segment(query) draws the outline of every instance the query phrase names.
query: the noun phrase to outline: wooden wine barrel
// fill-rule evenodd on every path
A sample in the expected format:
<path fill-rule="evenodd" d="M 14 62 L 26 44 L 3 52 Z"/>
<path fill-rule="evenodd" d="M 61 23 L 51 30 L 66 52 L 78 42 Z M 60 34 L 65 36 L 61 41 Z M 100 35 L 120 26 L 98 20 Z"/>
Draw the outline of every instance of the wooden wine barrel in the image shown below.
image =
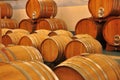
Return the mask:
<path fill-rule="evenodd" d="M 2 30 L 2 36 L 8 34 L 8 33 L 12 33 L 11 30 L 12 29 L 5 28 L 0 29 Z"/>
<path fill-rule="evenodd" d="M 1 14 L 0 12 L 0 18 L 6 18 L 4 17 L 8 18 L 11 18 L 13 14 L 13 9 L 11 5 L 12 4 L 0 2 L 0 10 Z"/>
<path fill-rule="evenodd" d="M 0 79 L 3 80 L 59 80 L 55 73 L 47 66 L 44 64 L 38 61 L 15 61 L 17 62 L 4 63 L 3 62 L 1 67 L 0 65 L 0 74 L 1 72 Z M 7 75 L 6 77 L 4 76 Z"/>
<path fill-rule="evenodd" d="M 5 46 L 5 45 L 1 43 L 0 44 L 0 48 L 6 47 Z"/>
<path fill-rule="evenodd" d="M 64 30 L 54 30 L 56 31 L 52 31 L 47 35 L 51 36 L 60 35 L 72 37 L 73 35 L 70 31 Z"/>
<path fill-rule="evenodd" d="M 5 48 L 5 45 L 2 44 L 2 43 L 0 43 L 0 63 L 2 62 L 9 62 L 9 60 L 8 57 L 2 51 L 3 48 Z M 0 64 L 1 65 L 1 64 Z"/>
<path fill-rule="evenodd" d="M 76 39 L 87 38 L 93 38 L 91 35 L 87 34 L 76 34 L 78 35 L 74 35 L 72 38 L 72 39 Z"/>
<path fill-rule="evenodd" d="M 41 36 L 43 35 L 44 36 L 48 36 L 48 34 L 52 31 L 44 29 L 41 29 L 33 31 Z"/>
<path fill-rule="evenodd" d="M 42 18 L 46 18 L 55 17 L 57 13 L 57 6 L 54 0 L 28 0 L 26 6 L 26 12 L 29 18 L 35 19 Z"/>
<path fill-rule="evenodd" d="M 14 29 L 18 28 L 17 21 L 14 19 L 0 19 L 1 22 L 0 23 L 1 28 L 5 28 Z"/>
<path fill-rule="evenodd" d="M 15 62 L 17 60 L 28 61 L 37 60 L 41 62 L 43 62 L 43 60 L 40 52 L 35 48 L 31 46 L 25 46 L 15 45 L 17 46 L 13 46 L 7 47 L 7 50 L 10 51 L 9 54 L 5 54 L 8 55 L 12 55 L 15 59 L 14 58 Z"/>
<path fill-rule="evenodd" d="M 92 18 L 84 18 L 80 20 L 79 20 L 76 25 L 75 29 L 75 33 L 78 34 L 88 34 L 92 36 L 93 38 L 97 38 L 99 36 L 100 38 L 102 34 L 101 33 L 103 28 L 103 24 L 101 22 L 101 24 L 97 22 Z"/>
<path fill-rule="evenodd" d="M 2 43 L 2 28 L 0 26 L 0 43 Z"/>
<path fill-rule="evenodd" d="M 119 65 L 118 63 L 111 58 L 105 55 L 101 54 L 90 54 L 92 55 L 82 56 L 75 56 L 69 59 L 68 59 L 60 64 L 56 66 L 56 69 L 55 67 L 54 71 L 58 77 L 59 79 L 60 80 L 119 80 L 120 78 L 120 70 L 118 65 Z"/>
<path fill-rule="evenodd" d="M 34 31 L 33 30 L 36 26 L 36 22 L 35 22 L 31 19 L 24 19 L 20 21 L 19 26 L 20 29 L 24 29 L 30 32 L 30 33 Z"/>
<path fill-rule="evenodd" d="M 19 27 L 18 29 L 11 29 L 11 32 L 10 33 L 23 33 L 23 34 L 30 34 L 30 32 L 24 29 L 20 29 Z M 8 32 L 9 33 L 9 32 Z"/>
<path fill-rule="evenodd" d="M 50 37 L 46 39 L 41 43 L 40 50 L 42 55 L 45 62 L 54 62 L 59 61 L 64 59 L 64 49 L 68 42 L 69 43 L 72 39 L 70 37 L 66 36 L 54 36 Z"/>
<path fill-rule="evenodd" d="M 51 30 L 52 31 L 61 29 L 66 30 L 67 30 L 67 28 L 65 22 L 63 20 L 55 18 L 50 18 L 52 19 L 39 19 L 37 25 L 36 26 L 36 30 L 43 29 Z"/>
<path fill-rule="evenodd" d="M 43 59 L 40 53 L 36 48 L 29 46 L 13 46 L 7 47 L 3 46 L 3 48 L 1 45 L 0 50 L 0 62 L 4 62 L 15 61 L 20 61 L 18 60 L 23 61 L 32 61 L 37 60 L 41 62 L 43 62 Z"/>
<path fill-rule="evenodd" d="M 2 43 L 6 46 L 8 46 L 12 44 L 16 45 L 19 44 L 20 39 L 24 36 L 28 35 L 29 34 L 22 33 L 18 32 L 20 33 L 16 32 L 18 33 L 10 33 L 3 36 L 2 37 Z"/>
<path fill-rule="evenodd" d="M 27 30 L 21 29 L 17 28 L 19 29 L 14 29 L 2 28 L 2 36 L 10 33 L 15 33 L 13 34 L 18 33 L 30 34 Z"/>
<path fill-rule="evenodd" d="M 82 19 L 79 21 L 78 22 L 76 25 L 75 30 L 75 34 L 88 34 L 92 36 L 92 37 L 96 39 L 102 44 L 103 48 L 104 48 L 107 46 L 105 45 L 106 43 L 103 37 L 103 34 L 102 34 L 104 22 L 100 22 L 100 23 L 96 21 L 92 18 L 85 18 L 83 19 Z"/>
<path fill-rule="evenodd" d="M 101 53 L 102 51 L 102 45 L 96 40 L 92 38 L 81 38 L 79 39 L 74 39 L 67 44 L 65 48 L 65 57 L 68 58 L 78 55 L 82 54 L 83 53 L 92 53 L 90 54 L 95 53 Z"/>
<path fill-rule="evenodd" d="M 41 35 L 37 34 L 38 33 L 34 33 L 26 36 L 23 36 L 19 41 L 19 45 L 29 46 L 33 46 L 37 48 L 41 45 L 42 41 L 48 37 L 48 36 L 43 35 L 45 36 Z"/>
<path fill-rule="evenodd" d="M 9 62 L 9 60 L 5 54 L 4 53 L 0 51 L 0 62 Z"/>
<path fill-rule="evenodd" d="M 98 18 L 105 18 L 109 16 L 116 15 L 116 16 L 120 15 L 120 1 L 118 0 L 106 0 L 108 1 L 100 0 L 95 1 L 97 0 L 89 0 L 88 5 L 89 10 L 93 17 Z M 107 4 L 107 5 L 106 6 L 106 4 Z"/>
<path fill-rule="evenodd" d="M 120 18 L 118 17 L 115 18 L 115 17 L 111 19 L 110 19 L 105 23 L 103 31 L 103 36 L 106 41 L 109 45 L 116 46 L 120 46 L 120 30 L 119 32 L 120 26 Z"/>

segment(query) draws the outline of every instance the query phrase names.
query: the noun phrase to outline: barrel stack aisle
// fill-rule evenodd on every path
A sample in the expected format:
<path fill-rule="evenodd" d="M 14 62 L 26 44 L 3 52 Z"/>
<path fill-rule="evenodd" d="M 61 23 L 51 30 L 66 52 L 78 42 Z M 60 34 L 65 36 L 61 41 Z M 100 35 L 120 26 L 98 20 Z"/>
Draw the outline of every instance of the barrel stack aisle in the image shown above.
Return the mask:
<path fill-rule="evenodd" d="M 119 30 L 120 26 L 120 21 L 119 23 L 120 17 L 120 5 L 119 0 L 107 1 L 99 0 L 95 1 L 97 0 L 89 0 L 88 3 L 88 9 L 91 14 L 91 17 L 85 18 L 82 19 L 78 21 L 75 27 L 75 34 L 88 34 L 92 36 L 99 41 L 102 45 L 103 49 L 103 53 L 105 53 L 105 54 L 113 56 L 119 63 L 120 61 L 120 32 Z"/>
<path fill-rule="evenodd" d="M 89 9 L 93 9 L 95 6 L 93 7 L 96 3 L 96 8 L 94 8 L 98 10 L 92 10 L 97 12 L 95 17 L 90 10 L 92 17 L 83 19 L 79 21 L 76 25 L 75 32 L 75 34 L 68 30 L 68 26 L 66 24 L 62 19 L 58 19 L 56 16 L 57 12 L 57 5 L 54 0 L 27 0 L 25 8 L 26 14 L 30 18 L 21 20 L 17 26 L 17 28 L 10 28 L 5 29 L 1 28 L 0 31 L 1 31 L 0 46 L 0 80 L 120 80 L 120 65 L 119 60 L 116 60 L 116 56 L 111 55 L 111 56 L 106 55 L 109 50 L 112 55 L 114 53 L 113 52 L 118 54 L 117 58 L 119 58 L 119 53 L 120 41 L 119 36 L 120 34 L 118 29 L 119 27 L 119 21 L 116 21 L 116 19 L 119 20 L 119 15 L 110 13 L 109 15 L 105 16 L 105 15 L 107 11 L 105 4 L 101 4 L 101 0 L 94 1 L 96 0 L 89 0 L 89 4 L 88 5 Z M 112 28 L 113 31 L 104 31 L 106 27 L 107 26 L 109 26 L 110 24 L 111 26 L 116 25 L 117 31 L 113 29 Z M 116 24 L 111 23 L 109 24 L 110 21 L 115 19 Z M 101 6 L 97 9 L 98 5 L 100 5 Z M 102 35 L 105 32 L 106 36 Z M 105 40 L 108 39 L 108 35 L 110 40 Z M 117 0 L 113 1 L 117 3 Z M 111 3 L 108 3 L 108 7 L 109 5 Z M 116 8 L 114 10 L 117 12 Z M 112 32 L 114 32 L 113 34 L 112 36 Z M 3 11 L 2 9 L 1 14 Z M 1 20 L 0 23 L 2 24 Z M 91 6 L 92 8 L 89 7 Z M 106 29 L 109 30 L 108 28 Z M 107 35 L 106 32 L 108 33 Z"/>
<path fill-rule="evenodd" d="M 120 25 L 120 21 L 119 23 L 120 17 L 119 18 L 120 14 L 120 5 L 119 0 L 107 1 L 97 0 L 98 1 L 94 0 L 89 0 L 88 5 L 89 12 L 90 12 L 92 16 L 90 18 L 86 18 L 82 19 L 76 24 L 75 33 L 78 34 L 85 34 L 83 33 L 89 34 L 95 38 L 99 41 L 100 41 L 103 46 L 107 51 L 120 50 L 120 30 L 119 32 Z M 116 4 L 117 3 L 119 4 Z"/>
<path fill-rule="evenodd" d="M 48 0 L 44 1 L 44 0 L 43 1 L 33 0 L 28 0 L 26 4 L 26 8 L 25 8 L 27 16 L 31 19 L 23 19 L 19 24 L 19 28 L 28 30 L 29 31 L 32 33 L 33 32 L 36 30 L 43 29 L 52 30 L 52 31 L 60 29 L 67 30 L 67 28 L 65 22 L 63 20 L 56 18 L 55 17 L 57 13 L 57 6 L 56 2 L 52 0 Z"/>

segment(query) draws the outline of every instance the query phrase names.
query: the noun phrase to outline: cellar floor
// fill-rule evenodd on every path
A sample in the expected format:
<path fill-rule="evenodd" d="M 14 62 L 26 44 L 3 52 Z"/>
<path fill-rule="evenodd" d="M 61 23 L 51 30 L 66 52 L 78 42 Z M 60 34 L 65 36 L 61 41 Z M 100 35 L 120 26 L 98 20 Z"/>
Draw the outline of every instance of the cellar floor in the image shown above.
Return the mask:
<path fill-rule="evenodd" d="M 120 64 L 120 51 L 109 51 L 103 50 L 103 53 L 110 56 L 114 59 Z"/>

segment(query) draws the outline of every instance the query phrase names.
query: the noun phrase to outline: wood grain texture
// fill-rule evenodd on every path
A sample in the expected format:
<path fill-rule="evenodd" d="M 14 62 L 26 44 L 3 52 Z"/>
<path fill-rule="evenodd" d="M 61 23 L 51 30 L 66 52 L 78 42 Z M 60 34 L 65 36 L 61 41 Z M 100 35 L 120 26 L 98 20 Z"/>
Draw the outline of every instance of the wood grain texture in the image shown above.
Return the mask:
<path fill-rule="evenodd" d="M 119 39 L 120 35 L 120 30 L 119 32 L 120 26 L 120 18 L 119 17 L 115 17 L 113 18 L 112 18 L 106 22 L 106 24 L 104 26 L 103 32 L 103 36 L 108 44 L 111 45 L 115 46 L 114 45 L 115 43 L 115 36 L 118 36 L 118 42 L 117 43 L 119 44 L 120 43 Z M 119 46 L 120 46 L 120 45 L 118 45 Z"/>
<path fill-rule="evenodd" d="M 103 18 L 107 17 L 111 15 L 116 15 L 116 16 L 120 14 L 120 4 L 119 0 L 89 0 L 88 5 L 89 10 L 93 17 L 98 18 Z"/>

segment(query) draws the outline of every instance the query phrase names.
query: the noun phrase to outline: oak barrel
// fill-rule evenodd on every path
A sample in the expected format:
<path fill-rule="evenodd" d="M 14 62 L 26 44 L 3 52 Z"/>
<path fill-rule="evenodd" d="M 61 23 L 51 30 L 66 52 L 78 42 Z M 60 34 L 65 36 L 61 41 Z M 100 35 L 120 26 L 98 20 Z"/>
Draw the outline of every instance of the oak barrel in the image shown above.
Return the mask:
<path fill-rule="evenodd" d="M 2 28 L 0 26 L 0 44 L 2 41 Z"/>
<path fill-rule="evenodd" d="M 0 66 L 0 79 L 3 80 L 59 80 L 55 73 L 47 66 L 44 64 L 38 61 L 13 61 L 15 62 L 6 63 L 2 63 L 2 66 Z"/>
<path fill-rule="evenodd" d="M 64 51 L 65 47 L 67 44 L 68 43 L 72 40 L 70 37 L 66 36 L 53 36 L 51 37 L 46 38 L 43 42 L 42 42 L 39 50 L 40 50 L 42 55 L 45 62 L 54 62 L 58 61 L 58 62 L 64 59 Z"/>
<path fill-rule="evenodd" d="M 57 5 L 54 0 L 28 0 L 26 4 L 26 12 L 28 16 L 29 17 L 33 19 L 44 18 L 46 18 L 55 17 L 57 13 Z"/>
<path fill-rule="evenodd" d="M 44 35 L 42 36 L 48 36 L 48 35 L 51 31 L 52 30 L 41 29 L 37 29 L 39 30 L 35 30 L 34 33 L 36 33 L 40 35 L 40 36 Z"/>
<path fill-rule="evenodd" d="M 58 77 L 59 79 L 60 80 L 119 80 L 120 78 L 120 72 L 119 65 L 116 61 L 109 57 L 105 55 L 101 54 L 90 54 L 92 55 L 80 56 L 75 56 L 69 59 L 68 59 L 60 64 L 56 66 L 56 69 L 55 67 L 54 71 Z"/>
<path fill-rule="evenodd" d="M 97 38 L 101 37 L 102 33 L 101 33 L 103 28 L 103 24 L 95 21 L 93 18 L 84 18 L 80 20 L 79 20 L 76 25 L 75 28 L 75 34 L 88 34 L 92 36 L 93 38 Z"/>
<path fill-rule="evenodd" d="M 115 15 L 116 16 L 120 15 L 120 1 L 118 0 L 89 0 L 88 4 L 88 8 L 90 12 L 94 18 L 105 18 L 109 16 Z"/>
<path fill-rule="evenodd" d="M 87 38 L 93 38 L 91 35 L 87 34 L 77 34 L 73 36 L 72 39 L 76 39 Z"/>
<path fill-rule="evenodd" d="M 105 48 L 106 44 L 105 46 L 106 43 L 103 37 L 102 30 L 103 32 L 103 27 L 105 23 L 106 22 L 98 22 L 96 21 L 92 18 L 84 18 L 80 20 L 79 20 L 77 24 L 76 25 L 75 30 L 75 34 L 88 34 L 92 36 L 92 37 L 96 39 L 102 44 L 103 48 Z"/>
<path fill-rule="evenodd" d="M 31 19 L 24 19 L 20 21 L 19 26 L 20 29 L 24 29 L 30 32 L 31 34 L 33 32 L 36 26 L 36 21 L 34 21 Z"/>
<path fill-rule="evenodd" d="M 30 32 L 24 29 L 16 28 L 18 29 L 11 29 L 11 33 L 21 33 L 26 34 L 30 34 Z M 8 31 L 8 33 L 9 33 L 9 32 Z"/>
<path fill-rule="evenodd" d="M 20 33 L 16 32 L 14 33 L 10 33 L 3 36 L 2 37 L 2 43 L 6 46 L 8 46 L 12 44 L 16 45 L 19 44 L 20 39 L 24 36 L 29 35 L 25 33 L 22 33 L 18 32 Z M 18 35 L 19 35 L 19 36 L 18 37 Z"/>
<path fill-rule="evenodd" d="M 65 57 L 68 58 L 78 55 L 82 54 L 83 53 L 101 53 L 102 51 L 102 45 L 99 43 L 100 42 L 92 38 L 80 38 L 78 39 L 74 39 L 67 44 L 65 48 L 65 52 L 64 50 L 65 54 Z"/>
<path fill-rule="evenodd" d="M 5 54 L 4 53 L 0 51 L 0 62 L 9 62 L 9 60 Z"/>
<path fill-rule="evenodd" d="M 54 30 L 56 31 L 52 31 L 47 35 L 51 36 L 60 35 L 72 37 L 73 35 L 70 31 L 64 30 Z"/>
<path fill-rule="evenodd" d="M 2 36 L 8 34 L 8 33 L 12 33 L 11 30 L 12 29 L 5 28 L 0 29 L 2 30 Z"/>
<path fill-rule="evenodd" d="M 12 4 L 1 2 L 0 3 L 0 18 L 2 18 L 2 19 L 6 17 L 7 18 L 11 18 L 13 14 L 13 9 L 11 5 Z"/>
<path fill-rule="evenodd" d="M 116 17 L 112 18 L 106 21 L 105 25 L 104 26 L 103 32 L 103 36 L 107 43 L 112 46 L 120 46 L 120 29 L 119 31 L 120 27 L 120 17 Z"/>
<path fill-rule="evenodd" d="M 14 29 L 18 28 L 18 24 L 16 20 L 14 19 L 0 19 L 0 24 L 1 28 L 5 28 Z"/>
<path fill-rule="evenodd" d="M 5 48 L 5 44 L 4 46 L 1 42 L 0 45 L 0 62 L 9 62 L 9 60 L 7 56 L 6 56 L 2 50 Z M 1 64 L 0 63 L 0 65 L 1 65 Z"/>
<path fill-rule="evenodd" d="M 29 46 L 20 46 L 16 45 L 18 46 L 14 46 L 4 47 L 6 46 L 0 47 L 0 62 L 4 62 L 15 61 L 20 61 L 18 60 L 23 61 L 32 61 L 37 60 L 41 62 L 43 62 L 43 59 L 40 53 L 36 48 Z"/>
<path fill-rule="evenodd" d="M 10 53 L 5 55 L 12 55 L 14 59 L 14 61 L 19 60 L 26 61 L 30 61 L 37 60 L 41 62 L 43 62 L 43 60 L 40 52 L 35 48 L 31 46 L 25 46 L 18 45 L 14 46 L 6 47 L 9 52 L 10 50 Z"/>
<path fill-rule="evenodd" d="M 64 29 L 62 30 L 67 30 L 67 28 L 66 24 L 63 20 L 56 18 L 52 18 L 48 19 L 39 19 L 37 25 L 36 26 L 36 30 L 41 29 L 45 29 L 53 31 L 55 30 Z"/>
<path fill-rule="evenodd" d="M 29 46 L 33 46 L 37 48 L 41 45 L 42 41 L 48 37 L 49 36 L 44 35 L 36 34 L 38 33 L 35 33 L 21 37 L 21 39 L 19 41 L 19 45 Z"/>
<path fill-rule="evenodd" d="M 16 29 L 3 28 L 2 29 L 2 36 L 10 33 L 21 33 L 30 34 L 27 30 L 21 29 L 20 28 Z"/>

